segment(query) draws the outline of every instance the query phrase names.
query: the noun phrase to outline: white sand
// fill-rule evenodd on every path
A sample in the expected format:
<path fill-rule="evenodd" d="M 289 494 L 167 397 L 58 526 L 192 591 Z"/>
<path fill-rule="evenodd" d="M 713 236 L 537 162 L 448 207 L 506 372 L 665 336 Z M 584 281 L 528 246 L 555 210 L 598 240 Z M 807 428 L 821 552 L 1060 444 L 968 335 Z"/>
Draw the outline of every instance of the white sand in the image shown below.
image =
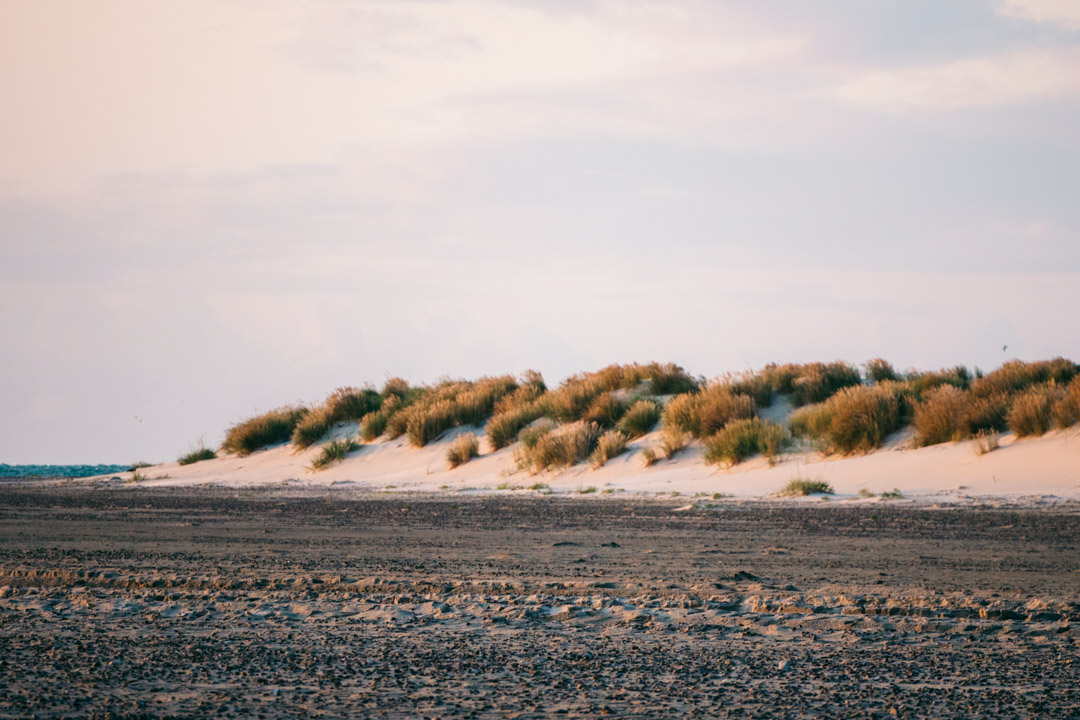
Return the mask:
<path fill-rule="evenodd" d="M 877 503 L 877 498 L 860 498 L 860 489 L 876 494 L 898 489 L 907 501 L 953 502 L 984 501 L 996 498 L 1042 502 L 1080 499 L 1080 428 L 1052 432 L 1043 437 L 1019 439 L 1003 434 L 998 450 L 978 456 L 971 440 L 911 450 L 907 432 L 897 433 L 882 450 L 855 457 L 824 457 L 814 452 L 789 453 L 773 468 L 760 456 L 732 468 L 721 469 L 703 464 L 701 447 L 694 444 L 674 459 L 643 468 L 641 448 L 659 443 L 658 433 L 632 442 L 629 451 L 596 471 L 585 463 L 563 471 L 535 475 L 515 469 L 512 447 L 483 456 L 450 471 L 444 457 L 453 437 L 471 428 L 459 428 L 423 449 L 412 448 L 404 438 L 376 441 L 351 454 L 342 463 L 318 473 L 306 469 L 320 448 L 297 452 L 290 446 L 276 446 L 245 457 L 227 456 L 182 467 L 173 462 L 141 470 L 146 486 L 209 484 L 234 487 L 267 485 L 355 487 L 360 490 L 440 492 L 495 491 L 503 484 L 524 492 L 524 488 L 541 482 L 557 493 L 577 494 L 581 489 L 596 488 L 597 492 L 676 493 L 688 496 L 719 493 L 740 499 L 769 498 L 795 477 L 829 482 L 839 498 Z M 331 437 L 355 435 L 355 423 L 337 428 Z M 471 429 L 481 436 L 481 451 L 488 449 L 480 430 Z"/>

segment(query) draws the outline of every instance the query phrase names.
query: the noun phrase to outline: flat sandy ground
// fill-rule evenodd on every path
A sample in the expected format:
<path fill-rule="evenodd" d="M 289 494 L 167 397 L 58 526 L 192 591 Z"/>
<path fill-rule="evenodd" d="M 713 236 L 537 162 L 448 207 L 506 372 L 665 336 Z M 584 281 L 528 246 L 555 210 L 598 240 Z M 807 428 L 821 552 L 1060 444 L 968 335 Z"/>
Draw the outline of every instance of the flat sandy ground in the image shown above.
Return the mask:
<path fill-rule="evenodd" d="M 701 503 L 687 511 L 684 502 L 613 496 L 581 498 L 507 496 L 288 496 L 270 491 L 0 486 L 0 716 L 5 717 L 549 717 L 1080 717 L 1080 507 L 1071 503 L 1043 509 L 932 508 L 895 505 Z"/>

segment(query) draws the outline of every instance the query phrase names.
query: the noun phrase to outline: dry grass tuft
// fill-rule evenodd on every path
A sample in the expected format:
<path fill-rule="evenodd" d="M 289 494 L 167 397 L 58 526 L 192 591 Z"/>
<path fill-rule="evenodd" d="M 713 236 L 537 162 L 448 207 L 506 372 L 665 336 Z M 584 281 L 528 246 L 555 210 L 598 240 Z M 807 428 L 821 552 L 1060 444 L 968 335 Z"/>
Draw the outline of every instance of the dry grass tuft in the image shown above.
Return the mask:
<path fill-rule="evenodd" d="M 1072 380 L 1064 390 L 1061 397 L 1056 401 L 1053 410 L 1055 420 L 1057 427 L 1062 428 L 1069 427 L 1080 422 L 1080 376 Z"/>
<path fill-rule="evenodd" d="M 590 455 L 590 459 L 594 468 L 602 467 L 607 461 L 626 451 L 628 437 L 618 430 L 612 430 L 605 433 L 600 437 L 594 450 Z"/>
<path fill-rule="evenodd" d="M 1000 436 L 998 432 L 994 431 L 981 430 L 975 436 L 974 450 L 976 454 L 980 456 L 996 450 L 999 446 Z"/>
<path fill-rule="evenodd" d="M 714 383 L 697 392 L 680 395 L 672 399 L 665 408 L 663 414 L 664 424 L 697 438 L 701 438 L 716 433 L 728 423 L 734 420 L 752 417 L 755 413 L 756 407 L 754 400 L 746 395 L 734 393 L 726 383 Z"/>
<path fill-rule="evenodd" d="M 867 378 L 874 383 L 878 383 L 886 381 L 894 381 L 899 380 L 897 373 L 891 364 L 882 358 L 873 358 L 865 364 Z"/>
<path fill-rule="evenodd" d="M 613 428 L 626 411 L 626 406 L 610 391 L 599 394 L 589 406 L 582 418 L 586 422 L 594 422 L 603 428 Z"/>
<path fill-rule="evenodd" d="M 770 465 L 774 463 L 788 440 L 782 427 L 774 422 L 757 418 L 749 418 L 732 422 L 717 433 L 705 439 L 705 463 L 710 464 L 719 464 L 734 465 L 755 454 L 760 453 L 769 459 Z"/>
<path fill-rule="evenodd" d="M 659 447 L 665 458 L 670 459 L 687 447 L 688 441 L 687 433 L 675 427 L 665 426 L 662 432 L 662 439 Z"/>
<path fill-rule="evenodd" d="M 545 432 L 537 437 L 531 447 L 523 441 L 522 454 L 522 466 L 536 472 L 554 468 L 568 467 L 584 460 L 594 451 L 600 438 L 601 431 L 597 423 L 587 423 L 579 421 Z"/>
<path fill-rule="evenodd" d="M 661 409 L 657 402 L 650 400 L 639 400 L 627 409 L 616 427 L 630 439 L 636 438 L 651 432 L 661 418 Z"/>
<path fill-rule="evenodd" d="M 660 459 L 656 451 L 653 447 L 647 447 L 642 450 L 641 455 L 644 467 L 649 467 L 655 464 Z"/>
<path fill-rule="evenodd" d="M 1032 387 L 1016 395 L 1008 415 L 1008 427 L 1019 437 L 1043 435 L 1055 426 L 1054 410 L 1057 403 L 1066 396 L 1064 390 L 1055 384 L 1048 383 Z"/>
<path fill-rule="evenodd" d="M 961 440 L 969 435 L 966 423 L 969 407 L 969 399 L 965 392 L 951 385 L 942 385 L 927 392 L 923 400 L 915 405 L 913 421 L 916 430 L 915 445 L 922 446 Z"/>
<path fill-rule="evenodd" d="M 474 433 L 469 432 L 457 436 L 451 444 L 447 452 L 447 460 L 449 468 L 453 469 L 468 462 L 473 458 L 479 456 L 479 441 Z"/>
<path fill-rule="evenodd" d="M 799 410 L 791 417 L 791 432 L 798 437 L 811 438 L 822 442 L 826 451 L 847 454 L 866 452 L 880 447 L 887 436 L 901 428 L 906 422 L 910 400 L 903 384 L 886 381 L 876 385 L 845 388 L 823 403 Z"/>
<path fill-rule="evenodd" d="M 309 412 L 307 408 L 300 406 L 285 406 L 240 422 L 227 430 L 222 449 L 243 456 L 265 447 L 289 441 L 296 426 Z"/>
<path fill-rule="evenodd" d="M 761 374 L 768 382 L 775 392 L 791 395 L 793 403 L 797 406 L 824 401 L 843 388 L 861 385 L 861 376 L 855 367 L 847 363 L 837 361 L 830 363 L 787 364 L 783 365 L 771 364 L 766 366 Z"/>

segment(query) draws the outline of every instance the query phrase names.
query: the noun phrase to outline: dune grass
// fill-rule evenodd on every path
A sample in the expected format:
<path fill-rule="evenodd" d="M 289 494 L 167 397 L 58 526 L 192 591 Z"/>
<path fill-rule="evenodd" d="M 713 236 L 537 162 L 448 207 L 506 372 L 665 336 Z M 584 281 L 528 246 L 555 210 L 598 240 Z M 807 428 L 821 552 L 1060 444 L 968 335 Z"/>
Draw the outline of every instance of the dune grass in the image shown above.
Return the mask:
<path fill-rule="evenodd" d="M 642 436 L 650 432 L 660 420 L 661 414 L 661 408 L 657 402 L 645 399 L 637 401 L 627 409 L 625 413 L 619 421 L 616 427 L 630 439 Z"/>
<path fill-rule="evenodd" d="M 594 468 L 600 468 L 611 459 L 621 454 L 626 451 L 628 439 L 626 435 L 620 431 L 616 430 L 611 430 L 604 433 L 598 440 L 595 448 L 589 457 Z"/>
<path fill-rule="evenodd" d="M 294 405 L 281 407 L 243 421 L 229 428 L 222 446 L 222 450 L 244 456 L 268 446 L 288 442 L 296 426 L 310 411 L 305 407 Z"/>
<path fill-rule="evenodd" d="M 627 408 L 611 391 L 605 391 L 599 395 L 592 401 L 582 417 L 585 422 L 594 422 L 603 428 L 612 429 L 623 415 Z"/>
<path fill-rule="evenodd" d="M 833 489 L 829 483 L 819 480 L 803 478 L 792 478 L 777 494 L 782 497 L 805 496 L 813 495 L 817 494 L 828 495 L 834 494 Z"/>
<path fill-rule="evenodd" d="M 448 448 L 446 457 L 449 468 L 453 469 L 468 462 L 479 455 L 479 441 L 474 433 L 469 432 L 457 436 Z"/>
<path fill-rule="evenodd" d="M 660 458 L 655 448 L 651 447 L 647 447 L 642 450 L 641 456 L 644 467 L 649 467 L 655 464 Z"/>
<path fill-rule="evenodd" d="M 878 383 L 886 381 L 895 381 L 900 379 L 894 368 L 889 362 L 882 358 L 875 358 L 868 361 L 865 365 L 867 379 L 874 383 Z"/>
<path fill-rule="evenodd" d="M 318 407 L 309 412 L 295 427 L 291 437 L 292 444 L 298 448 L 305 449 L 318 442 L 338 423 L 353 421 L 359 421 L 368 414 L 379 410 L 382 402 L 381 396 L 372 389 L 359 389 L 351 387 L 342 387 L 337 389 Z"/>
<path fill-rule="evenodd" d="M 996 431 L 981 430 L 975 435 L 975 439 L 974 449 L 976 454 L 981 456 L 997 449 L 1000 444 L 1000 434 Z"/>
<path fill-rule="evenodd" d="M 663 428 L 662 433 L 662 437 L 659 448 L 666 459 L 670 459 L 687 447 L 688 443 L 688 438 L 687 433 L 675 427 L 668 426 Z"/>
<path fill-rule="evenodd" d="M 601 435 L 601 429 L 597 424 L 578 421 L 554 429 L 539 436 L 531 447 L 523 443 L 523 465 L 534 472 L 568 467 L 587 459 L 595 449 Z"/>
<path fill-rule="evenodd" d="M 875 385 L 844 388 L 822 403 L 802 408 L 791 417 L 791 429 L 794 436 L 817 440 L 828 453 L 850 454 L 869 451 L 880 447 L 885 438 L 905 425 L 909 414 L 910 401 L 904 384 L 887 381 Z"/>
<path fill-rule="evenodd" d="M 1047 383 L 1029 388 L 1017 394 L 1013 401 L 1007 417 L 1008 427 L 1019 437 L 1042 435 L 1055 427 L 1054 409 L 1059 400 L 1065 397 L 1064 391 L 1058 386 L 1052 383 Z"/>
<path fill-rule="evenodd" d="M 733 392 L 726 383 L 714 383 L 698 391 L 677 396 L 668 403 L 663 412 L 664 424 L 697 438 L 702 438 L 716 433 L 730 421 L 753 417 L 757 409 L 754 400 L 749 396 Z"/>
<path fill-rule="evenodd" d="M 782 365 L 772 364 L 766 366 L 761 374 L 769 383 L 775 392 L 790 395 L 794 405 L 799 406 L 824 401 L 843 388 L 857 386 L 862 382 L 859 372 L 854 366 L 844 362 L 837 361 L 829 363 L 787 364 Z"/>
<path fill-rule="evenodd" d="M 339 439 L 327 443 L 323 445 L 319 454 L 312 461 L 309 469 L 314 472 L 323 470 L 331 466 L 344 460 L 348 453 L 353 452 L 360 449 L 361 445 L 353 439 Z"/>
<path fill-rule="evenodd" d="M 770 465 L 774 464 L 787 441 L 787 437 L 783 428 L 777 423 L 759 418 L 748 418 L 731 422 L 718 432 L 704 440 L 706 463 L 733 466 L 754 455 L 759 453 L 768 458 Z"/>
<path fill-rule="evenodd" d="M 211 449 L 201 445 L 199 447 L 192 450 L 179 458 L 178 461 L 179 465 L 184 466 L 198 462 L 217 458 L 216 452 Z M 148 465 L 142 465 L 142 467 L 148 467 Z"/>

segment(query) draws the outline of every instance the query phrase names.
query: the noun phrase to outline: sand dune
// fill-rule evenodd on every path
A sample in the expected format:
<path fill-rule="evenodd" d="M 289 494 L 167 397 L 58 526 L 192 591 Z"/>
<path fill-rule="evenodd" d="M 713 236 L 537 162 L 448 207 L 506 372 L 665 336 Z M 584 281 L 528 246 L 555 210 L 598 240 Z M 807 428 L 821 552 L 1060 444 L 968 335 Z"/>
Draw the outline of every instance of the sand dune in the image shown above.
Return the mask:
<path fill-rule="evenodd" d="M 457 428 L 423 449 L 411 448 L 405 438 L 375 441 L 350 454 L 343 462 L 319 473 L 307 469 L 319 451 L 319 446 L 298 452 L 290 445 L 275 446 L 244 457 L 227 456 L 186 466 L 170 463 L 141 470 L 147 486 L 207 484 L 238 487 L 283 484 L 300 487 L 352 487 L 367 491 L 472 492 L 489 491 L 523 491 L 540 483 L 554 492 L 575 494 L 593 487 L 598 495 L 621 492 L 723 495 L 738 499 L 769 498 L 794 477 L 827 481 L 836 491 L 835 499 L 875 503 L 879 498 L 861 498 L 860 491 L 871 493 L 899 490 L 906 501 L 960 501 L 990 498 L 1034 499 L 1047 501 L 1080 499 L 1080 428 L 1048 433 L 1043 437 L 1018 439 L 1010 434 L 1003 435 L 998 450 L 977 456 L 972 440 L 913 449 L 906 431 L 894 435 L 882 450 L 852 457 L 824 456 L 814 451 L 788 452 L 774 468 L 759 456 L 727 470 L 703 464 L 701 446 L 692 445 L 678 456 L 645 469 L 640 450 L 659 441 L 655 433 L 632 442 L 628 451 L 598 470 L 582 464 L 559 472 L 532 474 L 515 468 L 513 447 L 483 455 L 456 469 L 449 470 L 445 458 L 447 447 L 459 433 L 474 431 L 480 436 L 482 453 L 488 449 L 481 428 Z M 331 438 L 355 435 L 355 423 L 337 427 Z M 95 478 L 91 482 L 119 482 L 111 477 L 130 478 L 130 474 Z"/>

